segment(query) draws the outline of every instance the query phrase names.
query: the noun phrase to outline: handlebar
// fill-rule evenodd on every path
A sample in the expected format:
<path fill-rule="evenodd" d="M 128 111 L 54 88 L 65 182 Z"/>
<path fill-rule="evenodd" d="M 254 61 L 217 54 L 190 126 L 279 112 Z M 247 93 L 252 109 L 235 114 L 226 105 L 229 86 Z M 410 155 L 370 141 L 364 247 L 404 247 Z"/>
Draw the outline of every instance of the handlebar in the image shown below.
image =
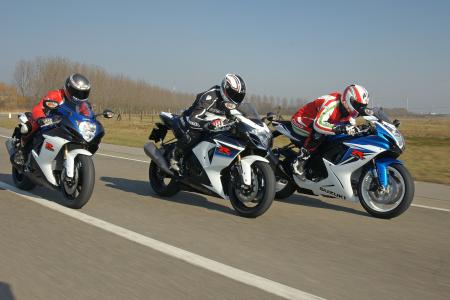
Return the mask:
<path fill-rule="evenodd" d="M 59 124 L 62 120 L 62 117 L 58 115 L 55 115 L 51 117 L 42 118 L 38 119 L 38 125 L 41 127 L 45 127 Z"/>
<path fill-rule="evenodd" d="M 356 126 L 354 126 L 357 131 L 358 132 L 354 135 L 360 135 L 364 134 L 369 133 L 371 132 L 373 128 L 372 124 L 368 123 L 369 124 L 364 124 Z"/>

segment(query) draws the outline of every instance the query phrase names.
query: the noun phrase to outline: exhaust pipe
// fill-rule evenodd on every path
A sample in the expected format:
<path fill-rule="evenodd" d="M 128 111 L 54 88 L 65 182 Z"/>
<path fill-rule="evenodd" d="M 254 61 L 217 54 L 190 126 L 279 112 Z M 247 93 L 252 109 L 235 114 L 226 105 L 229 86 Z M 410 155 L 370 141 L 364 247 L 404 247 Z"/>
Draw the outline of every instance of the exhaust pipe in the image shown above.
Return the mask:
<path fill-rule="evenodd" d="M 14 154 L 14 140 L 12 138 L 8 138 L 5 143 L 8 153 L 10 157 Z"/>
<path fill-rule="evenodd" d="M 174 175 L 172 171 L 170 170 L 168 165 L 163 155 L 159 149 L 157 148 L 153 142 L 149 142 L 144 145 L 144 151 L 146 155 L 150 157 L 152 161 L 154 161 L 161 170 L 167 174 L 171 176 L 173 176 Z"/>

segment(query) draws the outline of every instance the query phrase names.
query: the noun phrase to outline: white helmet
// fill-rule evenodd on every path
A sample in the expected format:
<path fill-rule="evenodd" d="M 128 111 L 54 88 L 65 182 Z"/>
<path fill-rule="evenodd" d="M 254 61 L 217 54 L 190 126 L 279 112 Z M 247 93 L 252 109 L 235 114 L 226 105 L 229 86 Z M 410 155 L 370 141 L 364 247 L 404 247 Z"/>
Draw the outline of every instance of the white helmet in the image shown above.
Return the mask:
<path fill-rule="evenodd" d="M 369 103 L 369 95 L 367 90 L 363 87 L 359 85 L 353 84 L 345 89 L 341 99 L 342 104 L 351 116 L 356 117 L 360 114 L 364 115 L 366 107 Z"/>
<path fill-rule="evenodd" d="M 222 98 L 226 101 L 230 101 L 237 105 L 239 105 L 244 99 L 246 92 L 246 86 L 244 81 L 239 75 L 233 74 L 226 74 L 222 82 L 220 87 L 220 91 Z"/>

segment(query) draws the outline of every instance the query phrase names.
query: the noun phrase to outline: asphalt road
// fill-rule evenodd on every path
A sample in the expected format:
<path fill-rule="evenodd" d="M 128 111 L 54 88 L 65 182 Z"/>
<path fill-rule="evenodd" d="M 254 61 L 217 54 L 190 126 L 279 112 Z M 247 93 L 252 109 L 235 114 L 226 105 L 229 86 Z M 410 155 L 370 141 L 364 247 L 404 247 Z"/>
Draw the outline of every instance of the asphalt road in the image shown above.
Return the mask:
<path fill-rule="evenodd" d="M 148 160 L 140 149 L 104 145 L 94 159 L 97 179 L 93 196 L 88 204 L 74 215 L 54 208 L 59 193 L 40 188 L 32 190 L 37 200 L 7 190 L 11 184 L 10 167 L 4 146 L 0 146 L 0 181 L 5 189 L 0 189 L 0 299 L 266 299 L 276 299 L 280 294 L 275 291 L 276 283 L 292 289 L 294 296 L 312 299 L 313 295 L 329 299 L 450 299 L 450 186 L 417 183 L 414 204 L 405 214 L 393 220 L 381 220 L 370 217 L 359 204 L 299 195 L 295 195 L 284 201 L 275 202 L 266 214 L 256 219 L 247 219 L 236 216 L 227 201 L 192 193 L 182 193 L 170 199 L 164 199 L 154 195 L 148 183 Z M 157 249 L 153 246 L 159 241 L 187 252 L 179 260 L 165 248 Z M 227 265 L 237 272 L 235 279 L 223 276 Z M 258 286 L 261 278 L 268 281 Z M 9 131 L 0 130 L 1 135 Z"/>

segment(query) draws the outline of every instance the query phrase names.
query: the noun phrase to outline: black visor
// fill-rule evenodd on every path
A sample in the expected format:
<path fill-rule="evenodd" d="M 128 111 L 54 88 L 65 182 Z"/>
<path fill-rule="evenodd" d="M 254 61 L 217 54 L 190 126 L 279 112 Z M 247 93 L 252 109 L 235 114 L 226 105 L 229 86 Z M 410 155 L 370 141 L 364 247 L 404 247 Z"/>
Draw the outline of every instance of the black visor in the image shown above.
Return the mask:
<path fill-rule="evenodd" d="M 238 105 L 239 104 L 244 100 L 245 95 L 245 91 L 244 91 L 240 93 L 229 87 L 225 89 L 225 93 L 228 98 L 236 104 Z"/>
<path fill-rule="evenodd" d="M 367 108 L 367 104 L 363 104 L 356 101 L 357 100 L 352 100 L 352 103 L 351 103 L 353 107 L 359 114 L 364 115 L 365 113 L 365 109 Z"/>
<path fill-rule="evenodd" d="M 74 98 L 74 100 L 77 100 L 84 101 L 88 99 L 90 91 L 89 89 L 85 90 L 80 90 L 76 89 L 70 85 L 69 85 L 67 86 L 66 87 L 67 91 L 70 97 Z"/>

